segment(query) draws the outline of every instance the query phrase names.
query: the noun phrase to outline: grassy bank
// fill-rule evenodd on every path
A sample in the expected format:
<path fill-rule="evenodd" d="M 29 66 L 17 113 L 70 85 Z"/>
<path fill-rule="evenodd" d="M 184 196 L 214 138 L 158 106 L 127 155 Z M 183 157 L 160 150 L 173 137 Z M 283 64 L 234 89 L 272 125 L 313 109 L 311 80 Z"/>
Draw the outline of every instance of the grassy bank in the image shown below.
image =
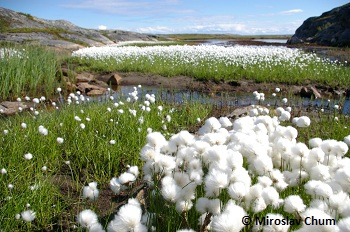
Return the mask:
<path fill-rule="evenodd" d="M 1 170 L 0 183 L 3 188 L 0 192 L 1 206 L 1 229 L 6 231 L 41 230 L 55 231 L 71 230 L 75 227 L 82 228 L 77 216 L 83 209 L 91 209 L 99 215 L 98 219 L 104 228 L 112 221 L 117 209 L 108 208 L 123 200 L 121 193 L 126 192 L 126 197 L 132 198 L 133 184 L 125 185 L 125 189 L 115 195 L 109 188 L 111 179 L 116 177 L 122 180 L 121 176 L 129 166 L 138 166 L 141 172 L 134 183 L 149 183 L 143 213 L 148 214 L 147 228 L 154 227 L 161 231 L 171 231 L 186 228 L 202 231 L 197 219 L 208 216 L 196 204 L 199 198 L 208 198 L 220 202 L 218 206 L 221 213 L 232 197 L 229 187 L 221 188 L 218 195 L 208 193 L 208 179 L 213 167 L 219 168 L 227 165 L 223 160 L 221 166 L 215 167 L 214 158 L 225 157 L 229 154 L 243 156 L 242 169 L 251 170 L 249 187 L 253 189 L 268 183 L 264 178 L 273 178 L 268 174 L 259 172 L 251 166 L 250 151 L 246 146 L 250 144 L 252 149 L 266 149 L 263 136 L 270 136 L 277 142 L 269 143 L 272 147 L 271 154 L 278 154 L 277 140 L 288 142 L 291 150 L 296 144 L 303 143 L 311 150 L 310 139 L 317 137 L 324 141 L 331 138 L 341 142 L 349 133 L 349 117 L 338 113 L 336 109 L 330 114 L 322 113 L 321 109 L 312 115 L 311 126 L 298 128 L 298 132 L 281 132 L 289 126 L 297 127 L 291 122 L 293 117 L 285 121 L 278 119 L 280 109 L 270 108 L 270 116 L 277 116 L 275 125 L 267 116 L 247 118 L 241 126 L 246 129 L 238 130 L 236 125 L 232 131 L 224 129 L 199 130 L 197 137 L 181 132 L 192 125 L 218 127 L 215 123 L 204 123 L 204 119 L 210 117 L 212 106 L 195 103 L 171 104 L 141 92 L 142 88 L 135 88 L 127 99 L 106 97 L 106 102 L 91 102 L 81 95 L 71 95 L 65 105 L 60 105 L 44 111 L 37 109 L 37 114 L 31 111 L 9 118 L 0 119 L 1 134 L 0 165 Z M 299 171 L 295 162 L 280 166 L 278 161 L 274 160 L 274 172 L 280 172 L 287 184 L 286 188 L 278 190 L 279 198 L 284 200 L 291 195 L 299 195 L 307 208 L 318 198 L 309 194 L 303 185 L 314 178 L 308 177 L 307 158 L 304 165 Z M 191 192 L 194 186 L 195 194 L 188 209 L 181 211 L 184 205 L 168 199 L 171 192 L 166 192 L 162 178 L 169 175 L 164 169 L 174 161 L 179 165 L 169 171 L 182 183 L 185 190 Z M 236 202 L 252 217 L 264 217 L 269 213 L 280 214 L 284 217 L 297 218 L 297 214 L 285 212 L 282 205 L 278 207 L 270 205 L 260 210 L 248 205 L 248 197 Z M 83 187 L 95 181 L 100 194 L 95 201 L 83 198 Z M 34 220 L 27 222 L 22 214 L 31 210 L 36 213 Z M 298 182 L 288 176 L 300 173 L 304 178 Z M 191 178 L 199 178 L 195 182 L 186 183 L 186 174 Z M 150 167 L 148 159 L 159 156 Z M 240 180 L 244 182 L 244 177 L 232 180 L 231 185 Z M 248 225 L 242 231 L 250 231 L 254 225 Z M 298 108 L 292 108 L 292 115 L 297 115 Z M 161 132 L 163 137 L 151 133 L 150 127 L 153 132 Z M 188 167 L 193 166 L 199 173 L 192 172 Z M 254 130 L 259 136 L 249 132 L 248 127 Z M 339 220 L 345 216 L 337 214 L 335 218 Z M 234 160 L 233 165 L 239 165 L 238 158 Z M 328 165 L 326 157 L 321 165 Z M 138 92 L 142 97 L 135 101 Z M 170 158 L 166 162 L 161 160 L 166 157 Z M 258 121 L 250 125 L 249 120 Z M 169 142 L 163 144 L 162 137 Z M 176 143 L 177 148 L 172 147 L 172 143 Z M 203 119 L 198 123 L 197 118 Z M 297 229 L 298 225 L 290 228 Z M 335 160 L 331 158 L 333 166 Z M 164 165 L 163 169 L 157 165 Z M 283 107 L 287 109 L 288 103 Z M 161 150 L 158 146 L 164 146 Z"/>
<path fill-rule="evenodd" d="M 0 183 L 3 189 L 0 193 L 1 204 L 0 229 L 7 231 L 39 230 L 44 229 L 52 230 L 61 226 L 69 227 L 75 224 L 77 209 L 81 210 L 87 205 L 81 199 L 81 191 L 83 186 L 90 182 L 95 181 L 101 186 L 108 186 L 109 181 L 112 177 L 120 175 L 127 165 L 135 165 L 142 166 L 138 156 L 140 149 L 145 143 L 148 128 L 168 134 L 175 133 L 197 123 L 197 118 L 206 118 L 210 111 L 210 106 L 203 106 L 199 104 L 177 105 L 169 104 L 157 101 L 153 103 L 148 101 L 142 111 L 139 102 L 130 103 L 123 99 L 115 99 L 102 103 L 89 103 L 80 96 L 75 96 L 79 99 L 77 103 L 74 96 L 71 104 L 62 106 L 53 112 L 44 111 L 35 116 L 33 111 L 9 118 L 1 118 L 0 123 L 1 130 L 0 168 L 3 168 Z M 27 223 L 22 220 L 16 220 L 16 215 L 26 210 L 32 210 L 36 212 L 36 218 L 34 223 Z M 60 225 L 67 214 L 70 224 Z M 60 177 L 64 178 L 66 185 L 56 182 Z M 62 190 L 68 184 L 68 189 Z M 72 206 L 78 204 L 77 208 Z"/>
<path fill-rule="evenodd" d="M 48 97 L 53 95 L 55 89 L 60 84 L 58 80 L 59 75 L 58 72 L 60 64 L 57 53 L 44 47 L 29 45 L 17 45 L 6 43 L 2 43 L 0 46 L 0 99 L 3 100 L 19 97 L 23 97 L 26 95 L 33 96 L 44 95 Z"/>
<path fill-rule="evenodd" d="M 335 225 L 344 228 L 350 217 L 349 150 L 345 141 L 350 145 L 350 136 L 349 117 L 340 113 L 344 102 L 325 102 L 305 117 L 302 109 L 292 106 L 293 99 L 285 99 L 280 90 L 275 89 L 276 106 L 267 107 L 264 94 L 254 92 L 257 107 L 247 112 L 250 116 L 238 118 L 233 125 L 225 118 L 210 118 L 214 106 L 194 102 L 178 104 L 166 102 L 143 91 L 142 87 L 136 87 L 125 98 L 106 95 L 104 102 L 94 102 L 78 93 L 72 94 L 63 102 L 30 110 L 11 117 L 0 118 L 0 202 L 0 231 L 81 231 L 94 229 L 113 231 L 174 231 L 184 229 L 188 231 L 240 231 L 269 230 L 272 225 L 254 225 L 256 217 L 261 220 L 267 215 L 272 219 L 304 219 L 311 216 L 336 220 L 337 224 L 330 227 L 303 225 L 285 226 L 281 231 L 296 230 L 302 226 L 310 231 L 332 231 Z M 211 78 L 219 80 L 229 80 L 233 77 L 275 82 L 300 83 L 311 81 L 343 86 L 347 85 L 349 69 L 342 65 L 294 50 L 259 48 L 240 50 L 233 53 L 219 47 L 182 46 L 156 47 L 151 48 L 144 47 L 116 48 L 117 54 L 108 48 L 102 53 L 97 50 L 88 50 L 70 61 L 90 70 L 101 71 L 134 71 L 159 73 L 167 76 L 178 75 L 189 75 L 204 80 Z M 18 61 L 10 64 L 11 70 L 27 61 L 20 57 L 28 51 L 6 48 L 7 61 L 19 55 Z M 33 95 L 41 93 L 39 87 L 44 85 L 49 94 L 56 91 L 57 82 L 53 80 L 50 86 L 44 82 L 33 83 Z M 39 59 L 34 63 L 18 70 L 40 70 L 45 63 Z M 253 221 L 248 225 L 242 225 L 243 216 L 249 216 Z M 24 86 L 20 96 L 26 96 L 31 89 Z M 194 134 L 187 133 L 188 127 L 197 128 Z M 47 60 L 57 66 L 57 57 Z M 2 89 L 11 90 L 13 85 L 8 84 Z M 142 191 L 135 191 L 140 185 Z M 11 83 L 12 79 L 7 79 L 6 83 Z"/>
<path fill-rule="evenodd" d="M 89 48 L 79 50 L 73 53 L 72 62 L 77 64 L 80 70 L 107 71 L 138 72 L 158 74 L 169 77 L 179 75 L 183 75 L 190 76 L 199 80 L 214 80 L 219 81 L 242 80 L 246 79 L 258 82 L 270 82 L 275 83 L 298 84 L 310 83 L 328 85 L 334 87 L 348 87 L 350 75 L 350 70 L 346 63 L 342 63 L 319 57 L 313 53 L 305 53 L 301 50 L 282 47 L 260 46 L 237 46 L 233 47 L 211 46 L 169 46 L 131 47 L 111 47 Z"/>

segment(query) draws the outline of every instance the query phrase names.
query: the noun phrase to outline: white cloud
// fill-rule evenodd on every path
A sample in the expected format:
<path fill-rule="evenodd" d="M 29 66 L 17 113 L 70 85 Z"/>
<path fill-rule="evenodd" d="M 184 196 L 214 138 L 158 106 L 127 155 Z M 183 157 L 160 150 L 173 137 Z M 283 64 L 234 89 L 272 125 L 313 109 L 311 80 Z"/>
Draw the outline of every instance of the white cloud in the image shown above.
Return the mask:
<path fill-rule="evenodd" d="M 67 8 L 85 9 L 89 9 L 112 14 L 116 14 L 130 16 L 136 16 L 140 17 L 149 16 L 153 16 L 166 15 L 172 13 L 180 14 L 193 12 L 192 10 L 180 8 L 180 0 L 158 0 L 154 1 L 150 0 L 144 0 L 140 1 L 132 0 L 97 0 L 83 0 L 78 2 L 74 1 L 67 4 L 63 4 L 60 6 Z"/>
<path fill-rule="evenodd" d="M 177 32 L 172 28 L 171 28 L 163 26 L 155 26 L 153 27 L 142 27 L 135 29 L 136 32 L 150 34 L 165 34 L 169 33 L 169 34 Z"/>
<path fill-rule="evenodd" d="M 97 27 L 99 28 L 97 29 L 102 30 L 106 30 L 107 28 L 107 26 L 101 25 Z"/>
<path fill-rule="evenodd" d="M 301 9 L 293 9 L 291 10 L 283 11 L 279 12 L 279 14 L 284 15 L 289 15 L 303 12 L 303 10 Z"/>
<path fill-rule="evenodd" d="M 301 22 L 296 22 L 276 23 L 273 24 L 265 22 L 226 23 L 198 24 L 193 24 L 189 26 L 178 26 L 171 27 L 167 26 L 141 27 L 132 29 L 132 31 L 143 33 L 160 34 L 183 33 L 211 33 L 234 34 L 250 35 L 273 34 L 293 34 L 298 26 L 300 26 Z"/>

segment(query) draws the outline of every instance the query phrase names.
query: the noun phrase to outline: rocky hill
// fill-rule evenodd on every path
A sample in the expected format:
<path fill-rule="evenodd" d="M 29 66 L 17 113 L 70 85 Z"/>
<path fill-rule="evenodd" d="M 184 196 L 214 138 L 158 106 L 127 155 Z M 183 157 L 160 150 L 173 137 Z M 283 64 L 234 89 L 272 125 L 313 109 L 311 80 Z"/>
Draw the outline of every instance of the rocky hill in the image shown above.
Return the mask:
<path fill-rule="evenodd" d="M 88 46 L 100 46 L 109 44 L 113 44 L 119 41 L 146 40 L 144 41 L 156 40 L 156 36 L 120 30 L 98 30 L 81 28 L 65 20 L 45 20 L 25 13 L 17 12 L 4 8 L 0 8 L 0 41 L 9 41 L 22 43 L 27 42 L 36 43 L 65 49 L 74 50 Z"/>
<path fill-rule="evenodd" d="M 346 46 L 350 46 L 350 3 L 341 6 L 333 9 L 329 11 L 322 14 L 321 16 L 308 18 L 296 31 L 292 38 L 288 42 L 289 44 L 308 43 L 313 43 L 321 45 L 330 46 L 337 46 L 341 47 Z"/>

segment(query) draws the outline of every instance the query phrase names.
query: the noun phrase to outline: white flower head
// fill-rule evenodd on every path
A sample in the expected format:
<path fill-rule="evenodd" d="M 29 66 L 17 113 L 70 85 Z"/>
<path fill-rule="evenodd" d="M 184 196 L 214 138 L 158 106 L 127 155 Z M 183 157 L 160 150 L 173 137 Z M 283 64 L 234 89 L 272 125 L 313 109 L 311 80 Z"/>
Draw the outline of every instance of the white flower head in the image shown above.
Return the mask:
<path fill-rule="evenodd" d="M 64 139 L 60 137 L 59 136 L 56 140 L 58 144 L 62 144 L 64 141 Z"/>
<path fill-rule="evenodd" d="M 27 211 L 23 211 L 21 214 L 22 219 L 27 222 L 30 222 L 34 220 L 36 216 L 36 213 L 34 211 L 30 210 L 25 210 Z"/>
<path fill-rule="evenodd" d="M 305 211 L 306 206 L 304 205 L 303 201 L 299 195 L 291 195 L 287 197 L 284 202 L 284 211 L 290 213 L 299 213 Z"/>
<path fill-rule="evenodd" d="M 133 199 L 129 199 L 127 204 L 121 207 L 114 219 L 108 224 L 108 228 L 107 230 L 112 232 L 123 231 L 147 231 L 147 229 L 142 223 L 141 225 L 142 211 L 140 205 L 137 200 Z"/>
<path fill-rule="evenodd" d="M 47 130 L 44 126 L 40 125 L 38 128 L 38 130 L 40 134 L 45 136 L 48 135 L 48 128 Z"/>
<path fill-rule="evenodd" d="M 96 214 L 91 210 L 89 209 L 87 209 L 80 212 L 77 218 L 78 223 L 84 228 L 88 228 L 92 225 L 96 223 L 98 223 L 98 218 Z"/>
<path fill-rule="evenodd" d="M 87 185 L 89 186 L 85 186 L 83 189 L 83 197 L 84 199 L 87 198 L 91 200 L 96 200 L 98 198 L 99 194 L 99 190 L 97 188 L 97 182 L 92 182 Z"/>
<path fill-rule="evenodd" d="M 34 156 L 30 153 L 26 153 L 24 156 L 25 159 L 27 160 L 31 160 L 33 157 Z"/>

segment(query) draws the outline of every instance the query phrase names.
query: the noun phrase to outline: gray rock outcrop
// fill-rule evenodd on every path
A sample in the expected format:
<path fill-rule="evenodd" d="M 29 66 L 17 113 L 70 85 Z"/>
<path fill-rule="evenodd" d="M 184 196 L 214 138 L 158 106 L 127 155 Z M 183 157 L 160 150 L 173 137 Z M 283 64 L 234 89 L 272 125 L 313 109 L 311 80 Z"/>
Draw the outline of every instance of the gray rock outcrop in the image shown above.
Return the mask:
<path fill-rule="evenodd" d="M 333 9 L 329 11 L 322 14 L 321 16 L 308 18 L 296 31 L 292 37 L 287 43 L 291 44 L 306 43 L 314 43 L 319 45 L 330 46 L 340 46 L 338 47 L 350 46 L 350 3 L 341 6 Z"/>
<path fill-rule="evenodd" d="M 70 22 L 65 20 L 48 20 L 39 18 L 28 14 L 16 12 L 5 8 L 0 8 L 0 41 L 8 41 L 22 43 L 30 42 L 65 49 L 74 50 L 88 46 L 100 46 L 113 44 L 119 41 L 123 41 L 142 40 L 146 41 L 155 40 L 157 36 L 119 30 L 103 30 L 87 29 L 77 26 Z"/>

